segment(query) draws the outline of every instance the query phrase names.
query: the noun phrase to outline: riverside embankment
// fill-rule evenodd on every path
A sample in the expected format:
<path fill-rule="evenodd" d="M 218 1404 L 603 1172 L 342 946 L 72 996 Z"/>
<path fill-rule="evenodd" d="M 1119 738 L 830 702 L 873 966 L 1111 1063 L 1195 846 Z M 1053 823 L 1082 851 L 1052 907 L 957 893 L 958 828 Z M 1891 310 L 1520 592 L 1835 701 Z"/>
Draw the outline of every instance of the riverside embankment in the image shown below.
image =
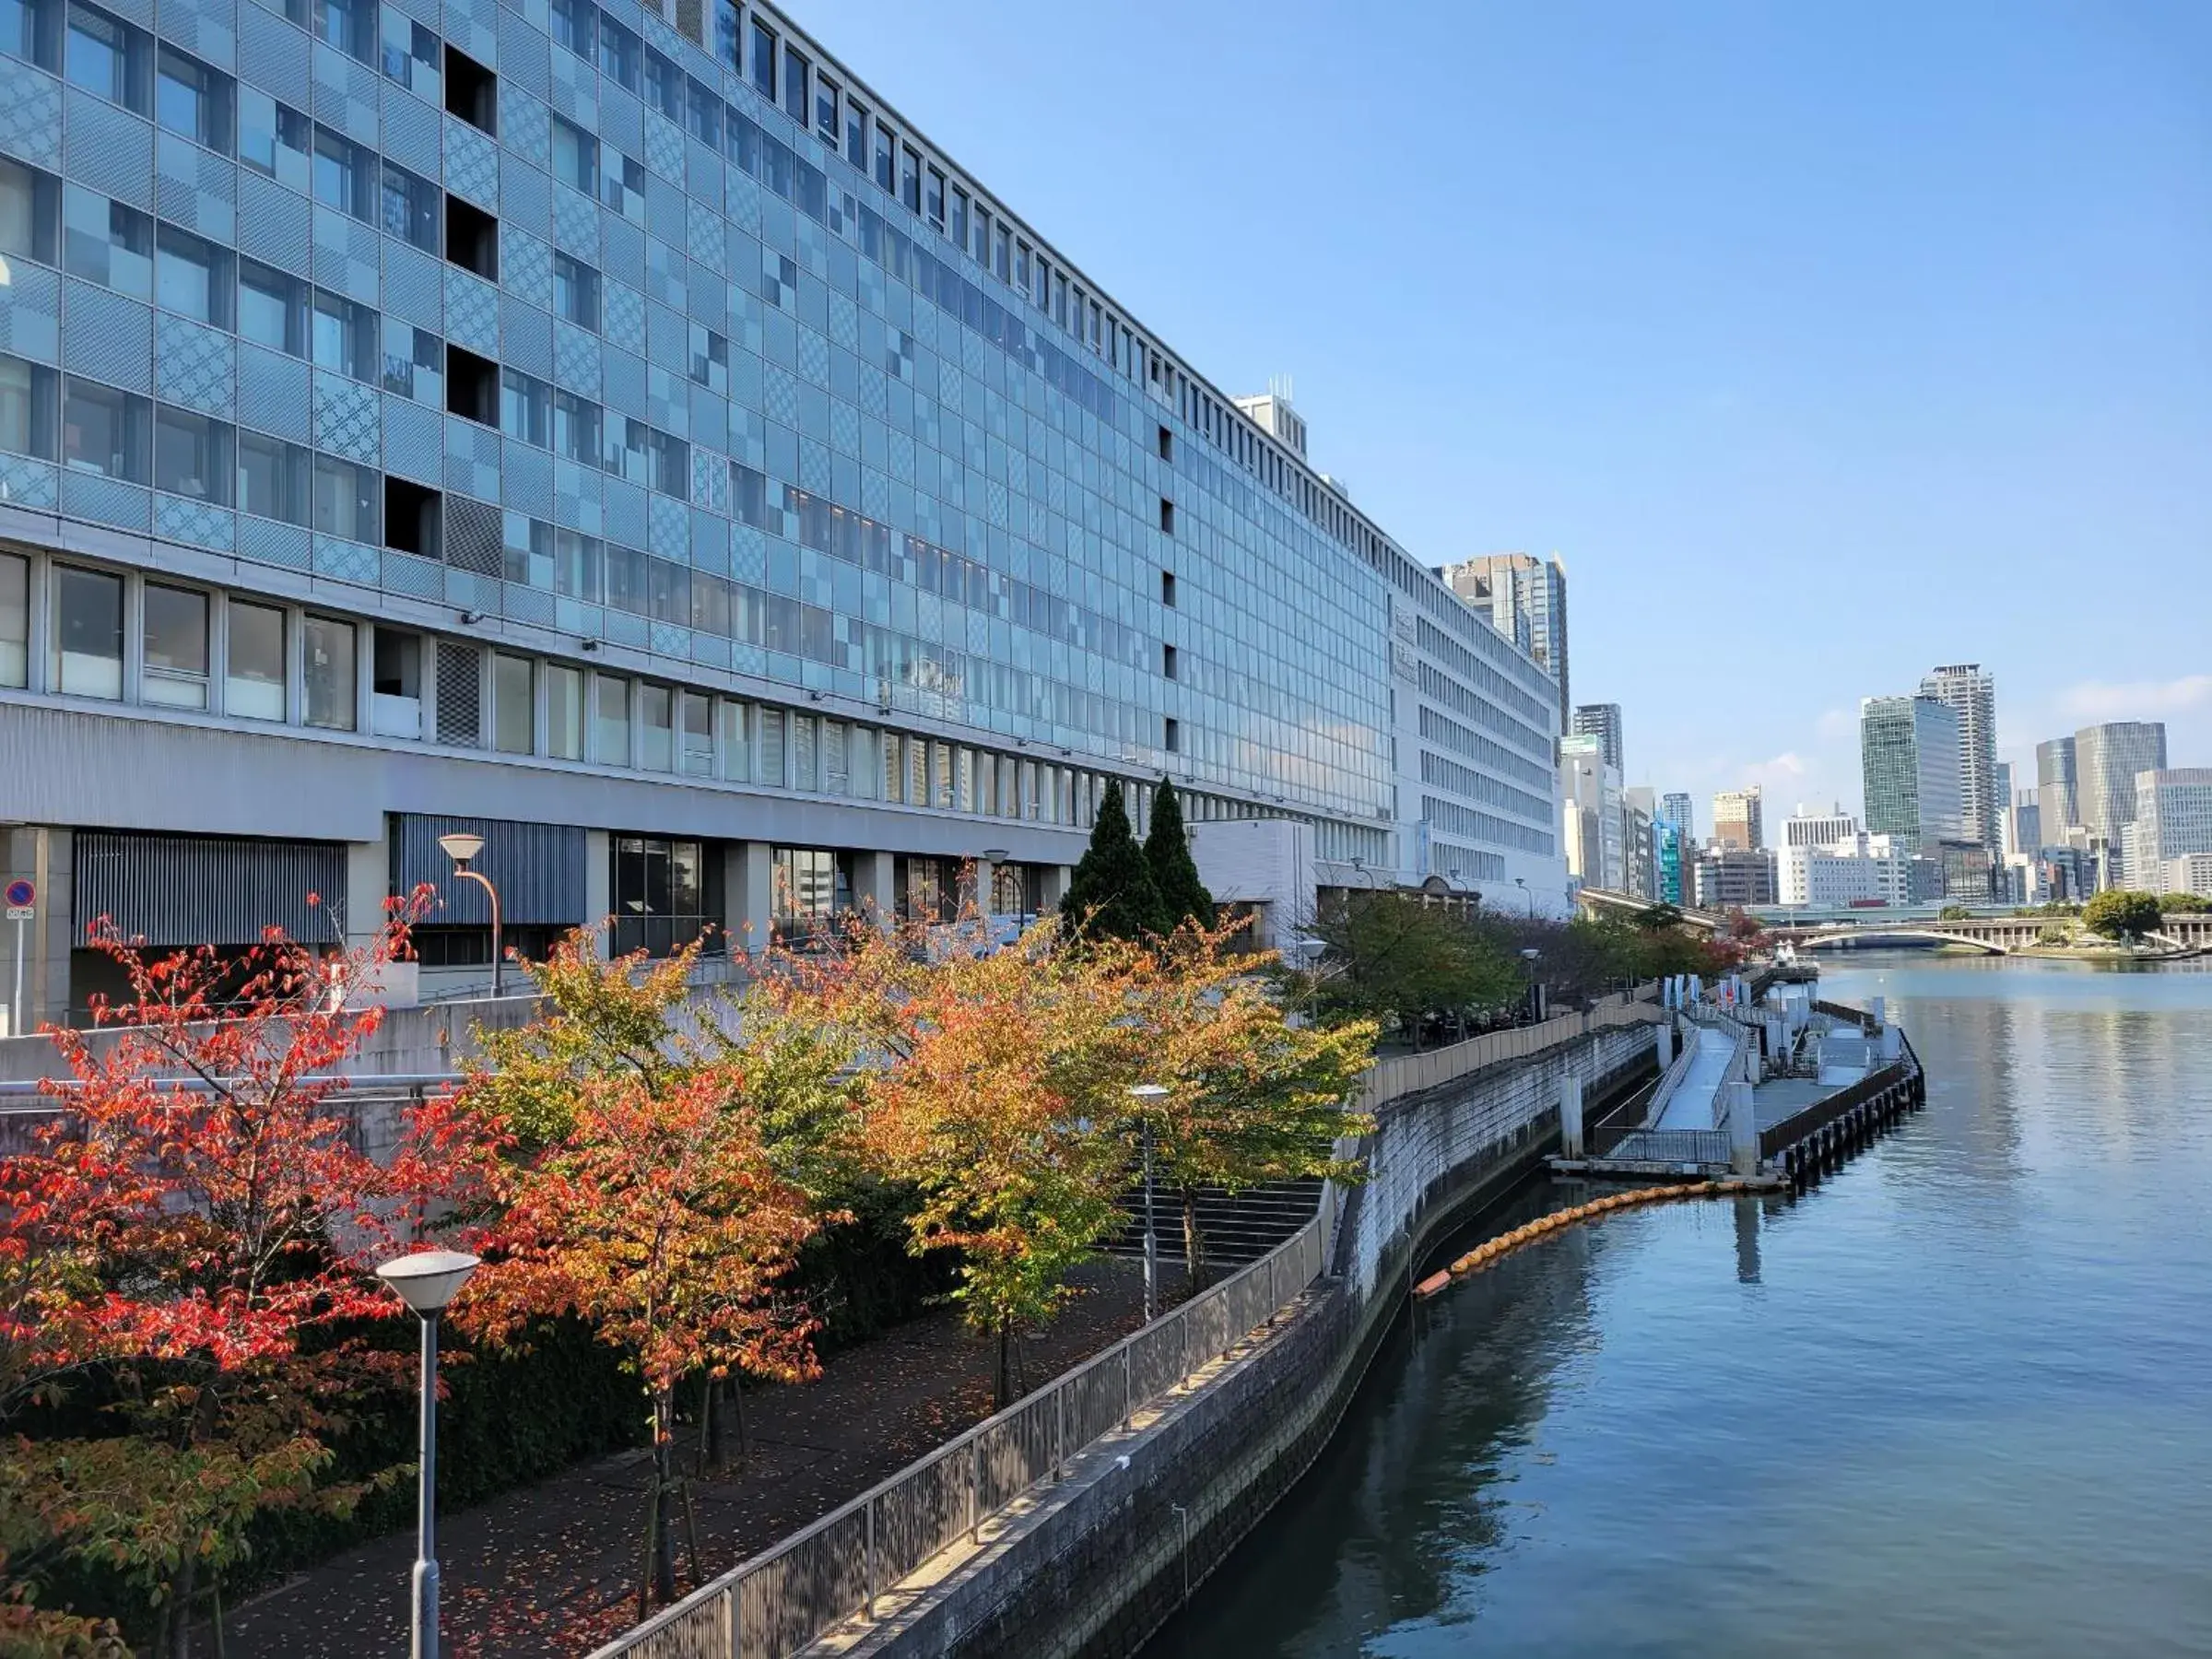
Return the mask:
<path fill-rule="evenodd" d="M 1868 955 L 1824 966 L 1822 995 L 1863 1006 L 1880 994 L 1926 1065 L 1926 1106 L 1827 1175 L 1810 1196 L 1657 1205 L 1563 1230 L 1426 1300 L 1383 1346 L 1356 1402 L 1310 1472 L 1144 1651 L 1144 1659 L 1315 1659 L 1355 1653 L 1439 1659 L 1468 1653 L 1688 1656 L 1907 1653 L 2126 1659 L 2212 1653 L 2212 1334 L 2194 1313 L 2212 1277 L 2212 1212 L 2194 1198 L 2212 1179 L 2212 971 L 2198 962 L 2116 973 L 2068 963 Z M 1545 1189 L 1467 1235 L 1466 1244 L 1592 1190 Z"/>
<path fill-rule="evenodd" d="M 1279 1251 L 720 1581 L 602 1652 L 613 1655 L 781 1656 L 801 1651 L 908 1654 L 1132 1653 L 1291 1484 L 1325 1442 L 1382 1339 L 1406 1305 L 1415 1265 L 1457 1218 L 1519 1182 L 1556 1147 L 1561 1080 L 1573 1077 L 1594 1113 L 1655 1075 L 1653 1005 L 1615 1001 L 1598 1010 L 1379 1067 L 1368 1097 L 1378 1128 L 1361 1148 L 1372 1173 Z"/>

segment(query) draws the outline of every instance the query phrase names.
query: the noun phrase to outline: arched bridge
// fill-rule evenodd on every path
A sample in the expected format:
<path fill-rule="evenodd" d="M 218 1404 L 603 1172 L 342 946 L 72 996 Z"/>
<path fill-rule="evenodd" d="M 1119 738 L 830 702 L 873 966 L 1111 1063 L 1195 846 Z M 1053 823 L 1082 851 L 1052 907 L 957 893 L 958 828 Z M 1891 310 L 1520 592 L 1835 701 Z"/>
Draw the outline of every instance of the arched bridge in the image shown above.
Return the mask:
<path fill-rule="evenodd" d="M 2013 947 L 1976 933 L 1956 932 L 1949 924 L 1925 926 L 1860 926 L 1804 930 L 1792 935 L 1798 948 L 1877 948 L 1903 944 L 1959 945 L 1997 956 L 2006 955 Z M 2035 943 L 2034 934 L 2025 942 Z"/>

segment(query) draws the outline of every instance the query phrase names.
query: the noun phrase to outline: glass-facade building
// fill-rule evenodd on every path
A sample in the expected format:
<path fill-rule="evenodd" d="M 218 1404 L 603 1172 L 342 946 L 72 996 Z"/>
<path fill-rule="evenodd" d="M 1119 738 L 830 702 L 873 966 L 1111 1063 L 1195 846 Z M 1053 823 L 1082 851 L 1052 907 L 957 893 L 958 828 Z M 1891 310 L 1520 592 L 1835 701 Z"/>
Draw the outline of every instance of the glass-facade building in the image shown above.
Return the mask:
<path fill-rule="evenodd" d="M 709 924 L 788 929 L 864 900 L 921 914 L 948 909 L 966 860 L 990 871 L 984 901 L 1023 911 L 1051 902 L 1103 792 L 1175 776 L 1193 820 L 1288 817 L 1308 827 L 1320 886 L 1350 869 L 1557 890 L 1553 679 L 1463 606 L 1280 439 L 1288 410 L 1255 421 L 781 15 L 757 6 L 477 0 L 0 0 L 0 859 L 71 933 L 103 912 L 158 944 L 292 924 L 301 882 L 346 894 L 349 934 L 384 893 L 442 878 L 434 832 L 462 821 L 483 830 L 521 939 L 610 912 L 653 949 Z M 425 950 L 466 962 L 483 927 L 470 890 L 448 893 Z"/>

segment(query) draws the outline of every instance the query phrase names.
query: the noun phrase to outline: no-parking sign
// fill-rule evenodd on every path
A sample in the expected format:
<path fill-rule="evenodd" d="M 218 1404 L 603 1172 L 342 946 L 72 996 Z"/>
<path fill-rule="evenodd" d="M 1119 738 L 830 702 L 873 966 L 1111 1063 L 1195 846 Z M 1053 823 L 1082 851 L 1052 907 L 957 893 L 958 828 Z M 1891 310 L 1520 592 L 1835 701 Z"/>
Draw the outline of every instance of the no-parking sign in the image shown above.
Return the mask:
<path fill-rule="evenodd" d="M 19 878 L 9 882 L 5 890 L 6 919 L 13 921 L 27 921 L 34 917 L 36 890 L 32 881 Z"/>

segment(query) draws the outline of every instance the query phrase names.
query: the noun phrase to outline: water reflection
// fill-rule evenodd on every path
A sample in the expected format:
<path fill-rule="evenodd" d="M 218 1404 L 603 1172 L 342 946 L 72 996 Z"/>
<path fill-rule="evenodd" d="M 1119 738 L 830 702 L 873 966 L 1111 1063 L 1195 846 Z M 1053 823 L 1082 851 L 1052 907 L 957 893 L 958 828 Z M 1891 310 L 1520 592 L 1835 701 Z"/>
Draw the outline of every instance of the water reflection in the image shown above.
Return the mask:
<path fill-rule="evenodd" d="M 2212 1275 L 2212 977 L 2202 965 L 2120 973 L 2068 964 L 1867 957 L 1827 974 L 1825 994 L 1852 1001 L 1879 992 L 1906 1024 L 1931 1074 L 1928 1107 L 1798 1203 L 1745 1200 L 1629 1212 L 1555 1238 L 1425 1305 L 1384 1350 L 1335 1445 L 1149 1651 L 1159 1655 L 1727 1654 L 1899 1652 L 2131 1655 L 2212 1651 L 2212 1335 L 2206 1288 Z"/>

